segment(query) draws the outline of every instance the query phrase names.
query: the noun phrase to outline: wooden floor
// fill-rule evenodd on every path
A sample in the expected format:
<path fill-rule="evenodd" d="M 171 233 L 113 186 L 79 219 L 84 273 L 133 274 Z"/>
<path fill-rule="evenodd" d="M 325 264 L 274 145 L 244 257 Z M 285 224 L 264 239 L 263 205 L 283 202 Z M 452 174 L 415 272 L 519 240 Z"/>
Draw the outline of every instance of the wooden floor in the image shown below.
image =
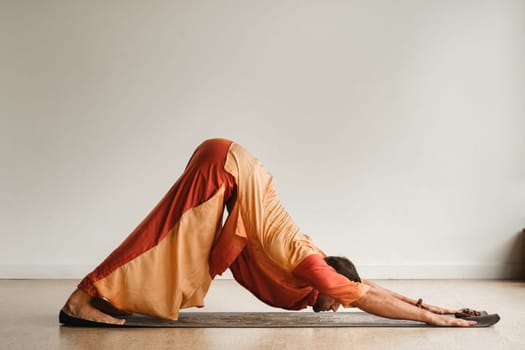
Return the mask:
<path fill-rule="evenodd" d="M 57 320 L 58 311 L 67 297 L 74 288 L 76 281 L 66 280 L 0 280 L 0 349 L 98 349 L 219 349 L 223 350 L 244 349 L 406 349 L 525 349 L 525 282 L 508 281 L 452 280 L 385 280 L 376 282 L 389 288 L 414 297 L 422 297 L 426 302 L 453 307 L 471 307 L 499 313 L 503 319 L 495 326 L 490 328 L 464 329 L 447 329 L 425 328 L 418 329 L 380 328 L 230 329 L 98 329 L 59 327 Z M 231 280 L 218 280 L 213 283 L 207 298 L 207 307 L 194 311 L 277 311 L 264 305 Z"/>

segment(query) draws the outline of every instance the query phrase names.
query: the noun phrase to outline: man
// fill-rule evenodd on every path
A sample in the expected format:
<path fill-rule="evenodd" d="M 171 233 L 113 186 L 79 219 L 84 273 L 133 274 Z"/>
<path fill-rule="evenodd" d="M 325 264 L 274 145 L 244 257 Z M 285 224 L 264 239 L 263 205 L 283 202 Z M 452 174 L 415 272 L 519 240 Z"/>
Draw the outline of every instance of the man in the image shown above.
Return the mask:
<path fill-rule="evenodd" d="M 135 312 L 168 319 L 177 319 L 180 308 L 202 306 L 212 279 L 229 268 L 236 280 L 262 301 L 272 306 L 293 310 L 297 310 L 312 306 L 315 312 L 337 310 L 339 306 L 356 307 L 368 312 L 385 317 L 414 320 L 436 325 L 470 326 L 476 322 L 439 315 L 458 312 L 428 305 L 391 292 L 365 280 L 361 281 L 351 262 L 344 258 L 328 257 L 295 225 L 280 203 L 272 184 L 272 178 L 259 161 L 238 144 L 226 139 L 212 139 L 204 142 L 196 149 L 182 175 L 155 208 L 121 245 L 92 272 L 82 280 L 61 311 L 65 323 L 77 319 L 110 324 L 123 324 L 122 312 Z M 223 207 L 228 208 L 228 217 L 222 226 Z"/>

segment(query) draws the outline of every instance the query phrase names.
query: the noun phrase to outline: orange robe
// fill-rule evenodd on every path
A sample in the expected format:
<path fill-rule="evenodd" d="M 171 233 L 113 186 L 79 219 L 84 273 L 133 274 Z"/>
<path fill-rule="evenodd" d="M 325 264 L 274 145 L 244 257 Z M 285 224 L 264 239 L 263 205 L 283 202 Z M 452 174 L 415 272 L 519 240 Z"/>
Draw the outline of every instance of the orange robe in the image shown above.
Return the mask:
<path fill-rule="evenodd" d="M 204 299 L 213 278 L 229 268 L 237 281 L 265 303 L 278 307 L 297 310 L 314 305 L 319 292 L 330 295 L 347 307 L 366 293 L 368 286 L 350 281 L 325 263 L 323 252 L 313 244 L 310 238 L 298 229 L 280 203 L 272 184 L 272 178 L 259 161 L 238 144 L 224 139 L 212 139 L 204 142 L 197 148 L 182 175 L 156 207 L 118 248 L 79 284 L 79 288 L 91 295 L 105 298 L 119 309 L 170 319 L 177 319 L 180 308 L 204 306 Z M 222 226 L 222 214 L 227 203 L 230 212 Z"/>

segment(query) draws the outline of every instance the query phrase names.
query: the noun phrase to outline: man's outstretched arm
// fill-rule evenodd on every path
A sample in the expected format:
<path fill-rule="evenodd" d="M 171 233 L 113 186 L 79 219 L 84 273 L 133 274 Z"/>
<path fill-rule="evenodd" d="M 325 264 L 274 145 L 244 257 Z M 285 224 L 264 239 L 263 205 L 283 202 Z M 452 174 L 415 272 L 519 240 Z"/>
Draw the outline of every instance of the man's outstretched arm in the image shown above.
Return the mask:
<path fill-rule="evenodd" d="M 371 285 L 367 293 L 353 303 L 352 305 L 366 312 L 387 318 L 413 320 L 423 322 L 434 325 L 443 326 L 468 326 L 475 325 L 476 321 L 469 321 L 452 317 L 439 315 L 413 305 L 401 300 L 394 296 L 386 290 Z"/>
<path fill-rule="evenodd" d="M 404 302 L 412 305 L 417 306 L 418 300 L 410 298 L 382 287 L 371 281 L 363 279 L 361 282 L 367 285 L 373 287 L 380 289 L 385 292 L 390 294 L 396 298 Z M 452 314 L 461 313 L 461 310 L 451 309 L 445 308 L 424 303 L 420 302 L 422 303 L 418 306 L 421 308 L 437 314 Z"/>

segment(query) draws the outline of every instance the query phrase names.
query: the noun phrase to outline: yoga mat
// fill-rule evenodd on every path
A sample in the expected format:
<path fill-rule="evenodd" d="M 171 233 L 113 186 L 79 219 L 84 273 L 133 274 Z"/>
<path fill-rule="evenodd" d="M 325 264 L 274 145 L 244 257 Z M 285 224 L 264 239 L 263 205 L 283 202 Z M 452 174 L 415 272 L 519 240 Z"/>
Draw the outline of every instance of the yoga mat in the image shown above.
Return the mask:
<path fill-rule="evenodd" d="M 140 315 L 133 315 L 126 317 L 126 324 L 118 327 L 179 328 L 306 328 L 329 327 L 435 327 L 421 322 L 389 319 L 376 316 L 362 312 L 328 312 L 324 313 L 294 312 L 183 312 L 179 314 L 179 320 L 175 321 L 166 320 Z M 77 319 L 60 312 L 60 323 L 71 326 L 96 327 L 115 327 L 115 325 L 109 325 Z M 500 320 L 500 315 L 483 312 L 481 316 L 464 319 L 475 320 L 479 323 L 472 327 L 490 327 Z"/>

